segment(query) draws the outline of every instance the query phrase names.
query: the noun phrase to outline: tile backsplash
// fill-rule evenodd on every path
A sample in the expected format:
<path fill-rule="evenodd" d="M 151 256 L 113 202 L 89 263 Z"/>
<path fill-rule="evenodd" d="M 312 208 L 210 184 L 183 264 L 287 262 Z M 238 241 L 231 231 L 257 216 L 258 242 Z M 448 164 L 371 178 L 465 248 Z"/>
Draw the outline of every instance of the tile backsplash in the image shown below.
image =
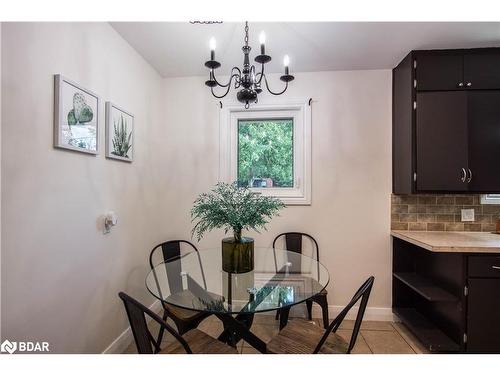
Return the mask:
<path fill-rule="evenodd" d="M 500 205 L 484 204 L 480 203 L 480 195 L 470 195 L 428 194 L 422 195 L 392 195 L 391 206 L 391 229 L 396 230 L 437 231 L 475 231 L 492 232 L 496 230 L 496 225 L 497 221 L 500 217 Z M 474 209 L 475 213 L 475 222 L 461 222 L 461 209 Z"/>

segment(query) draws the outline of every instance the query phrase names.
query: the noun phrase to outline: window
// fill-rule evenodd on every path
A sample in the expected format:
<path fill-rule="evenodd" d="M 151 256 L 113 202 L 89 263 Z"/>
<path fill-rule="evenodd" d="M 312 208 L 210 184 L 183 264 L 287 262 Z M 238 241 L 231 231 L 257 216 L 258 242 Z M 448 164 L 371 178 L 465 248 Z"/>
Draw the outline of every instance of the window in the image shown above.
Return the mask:
<path fill-rule="evenodd" d="M 481 204 L 500 204 L 500 194 L 487 194 L 481 196 Z"/>
<path fill-rule="evenodd" d="M 220 180 L 230 182 L 236 181 L 241 186 L 245 186 L 259 193 L 280 198 L 287 204 L 310 204 L 311 196 L 310 163 L 311 157 L 310 134 L 310 112 L 309 107 L 306 103 L 274 106 L 256 106 L 246 110 L 240 106 L 226 107 L 221 110 L 220 125 L 220 160 Z"/>

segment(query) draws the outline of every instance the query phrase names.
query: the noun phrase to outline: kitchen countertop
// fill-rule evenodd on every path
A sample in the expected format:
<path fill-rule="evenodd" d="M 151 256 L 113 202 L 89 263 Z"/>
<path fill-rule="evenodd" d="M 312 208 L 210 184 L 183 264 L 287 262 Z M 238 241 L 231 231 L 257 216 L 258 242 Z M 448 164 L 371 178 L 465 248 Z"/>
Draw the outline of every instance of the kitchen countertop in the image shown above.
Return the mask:
<path fill-rule="evenodd" d="M 403 240 L 433 252 L 475 253 L 500 253 L 500 234 L 484 232 L 438 232 L 410 231 L 394 230 L 390 232 L 392 236 Z"/>

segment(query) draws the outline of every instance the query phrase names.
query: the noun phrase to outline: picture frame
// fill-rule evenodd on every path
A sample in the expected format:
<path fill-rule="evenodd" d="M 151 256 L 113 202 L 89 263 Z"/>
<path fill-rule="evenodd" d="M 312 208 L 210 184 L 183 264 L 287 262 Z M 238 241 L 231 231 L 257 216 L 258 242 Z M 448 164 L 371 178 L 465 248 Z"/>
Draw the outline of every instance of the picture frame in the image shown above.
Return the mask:
<path fill-rule="evenodd" d="M 74 151 L 90 154 L 98 155 L 99 151 L 99 107 L 100 99 L 98 95 L 65 77 L 60 74 L 54 75 L 54 147 Z"/>
<path fill-rule="evenodd" d="M 124 161 L 127 162 L 133 162 L 135 143 L 135 138 L 134 134 L 135 130 L 135 119 L 133 114 L 129 112 L 109 101 L 106 104 L 106 158 Z"/>

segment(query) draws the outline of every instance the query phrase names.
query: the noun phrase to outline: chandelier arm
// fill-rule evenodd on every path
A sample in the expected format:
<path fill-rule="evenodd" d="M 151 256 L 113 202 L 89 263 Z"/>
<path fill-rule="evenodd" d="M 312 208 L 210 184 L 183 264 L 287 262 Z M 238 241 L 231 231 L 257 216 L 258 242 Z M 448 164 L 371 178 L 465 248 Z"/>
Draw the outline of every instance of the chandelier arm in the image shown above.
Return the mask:
<path fill-rule="evenodd" d="M 282 94 L 287 90 L 288 86 L 288 82 L 286 82 L 284 89 L 280 92 L 274 92 L 270 89 L 268 84 L 267 77 L 264 75 L 263 75 L 267 90 L 273 95 L 275 95 L 277 96 Z"/>
<path fill-rule="evenodd" d="M 227 89 L 224 94 L 220 96 L 215 93 L 213 87 L 211 87 L 211 92 L 213 96 L 219 99 L 224 98 L 229 92 L 231 88 L 231 83 L 234 77 L 238 78 L 238 75 L 236 74 L 231 75 L 231 76 L 227 85 L 221 87 L 227 87 Z M 215 76 L 214 79 L 215 81 Z"/>
<path fill-rule="evenodd" d="M 227 84 L 222 84 L 217 80 L 215 76 L 215 72 L 212 73 L 212 76 L 217 85 L 221 87 L 226 87 L 230 86 L 233 77 L 239 77 L 241 74 L 240 68 L 234 67 L 231 69 L 231 76 Z M 234 69 L 238 71 L 238 73 L 233 73 Z"/>
<path fill-rule="evenodd" d="M 241 74 L 242 74 L 240 69 L 237 67 L 233 67 L 231 71 L 232 72 L 235 70 L 238 72 L 236 73 L 232 73 L 232 78 L 233 77 L 235 77 L 235 83 L 234 85 L 235 89 L 239 87 L 240 86 Z"/>
<path fill-rule="evenodd" d="M 236 74 L 239 76 L 241 76 L 241 70 L 237 67 L 236 66 L 231 69 L 231 73 L 233 74 L 233 70 L 235 70 L 239 73 Z"/>
<path fill-rule="evenodd" d="M 257 79 L 258 76 L 260 76 L 257 82 L 256 81 L 257 85 L 261 85 L 262 78 L 263 78 L 265 74 L 264 73 L 264 64 L 261 64 L 261 72 L 256 74 L 255 78 Z"/>
<path fill-rule="evenodd" d="M 211 87 L 211 92 L 213 96 L 219 99 L 224 98 L 229 92 L 231 87 L 229 86 L 228 85 L 226 92 L 222 95 L 217 95 L 214 91 L 213 87 Z"/>

